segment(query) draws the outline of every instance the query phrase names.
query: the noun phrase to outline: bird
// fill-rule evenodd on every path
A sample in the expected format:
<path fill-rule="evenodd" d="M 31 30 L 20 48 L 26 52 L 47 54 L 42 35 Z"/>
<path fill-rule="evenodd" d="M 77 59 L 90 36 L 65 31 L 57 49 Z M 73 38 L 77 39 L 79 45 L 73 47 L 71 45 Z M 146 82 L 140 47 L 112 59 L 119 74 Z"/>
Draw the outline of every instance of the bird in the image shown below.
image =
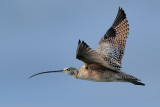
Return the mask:
<path fill-rule="evenodd" d="M 88 44 L 83 41 L 79 40 L 76 52 L 76 59 L 78 59 L 85 63 L 84 64 L 83 66 L 79 68 L 69 67 L 62 69 L 64 70 L 42 72 L 35 74 L 28 78 L 31 78 L 37 75 L 47 73 L 59 72 L 63 72 L 75 78 L 79 79 L 92 81 L 97 82 L 127 82 L 131 83 L 135 85 L 140 85 L 145 86 L 145 84 L 139 81 L 141 81 L 141 80 L 133 76 L 126 73 L 122 72 L 122 59 L 124 54 L 126 42 L 126 40 L 129 34 L 129 26 L 126 14 L 123 9 L 119 7 L 117 15 L 111 26 L 108 30 L 100 40 L 99 42 L 96 50 L 94 50 L 87 45 Z"/>

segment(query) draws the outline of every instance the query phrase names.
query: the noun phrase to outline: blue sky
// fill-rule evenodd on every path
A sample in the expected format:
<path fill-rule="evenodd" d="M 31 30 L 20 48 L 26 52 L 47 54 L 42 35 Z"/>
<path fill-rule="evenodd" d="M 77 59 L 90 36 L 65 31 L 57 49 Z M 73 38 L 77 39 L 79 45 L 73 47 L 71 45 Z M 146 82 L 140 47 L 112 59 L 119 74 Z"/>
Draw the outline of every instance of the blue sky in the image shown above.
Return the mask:
<path fill-rule="evenodd" d="M 90 106 L 94 107 L 101 106 L 128 106 L 132 107 L 139 106 L 143 107 L 160 106 L 160 98 L 159 100 L 160 92 L 159 78 L 160 72 L 159 73 L 160 47 L 160 32 L 159 27 L 160 23 L 159 2 L 158 0 L 131 0 L 133 1 L 125 0 L 51 0 L 1 0 L 0 3 L 0 71 L 0 107 L 61 107 L 68 106 L 72 107 L 75 106 L 79 107 L 86 106 Z M 65 74 L 61 73 L 44 74 L 28 80 L 28 77 L 36 73 L 51 70 L 58 70 L 69 66 L 80 67 L 84 64 L 75 58 L 77 44 L 79 39 L 84 40 L 88 45 L 94 49 L 96 49 L 99 40 L 112 24 L 118 10 L 119 5 L 124 9 L 128 19 L 130 27 L 130 31 L 123 60 L 123 71 L 141 79 L 146 85 L 145 87 L 141 86 L 137 86 L 127 83 L 100 83 L 75 79 Z"/>

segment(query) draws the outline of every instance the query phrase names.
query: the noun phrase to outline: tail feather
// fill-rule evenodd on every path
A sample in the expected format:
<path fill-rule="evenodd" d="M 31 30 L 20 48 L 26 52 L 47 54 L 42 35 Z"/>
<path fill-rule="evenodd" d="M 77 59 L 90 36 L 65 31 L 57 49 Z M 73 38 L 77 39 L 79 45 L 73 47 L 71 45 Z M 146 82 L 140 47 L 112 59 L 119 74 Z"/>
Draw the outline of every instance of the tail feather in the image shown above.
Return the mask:
<path fill-rule="evenodd" d="M 141 85 L 145 86 L 145 84 L 141 82 L 137 81 L 128 81 L 136 85 Z"/>
<path fill-rule="evenodd" d="M 138 82 L 141 80 L 131 75 L 121 72 L 118 74 L 121 79 L 122 80 L 126 82 L 128 82 L 132 83 L 136 85 L 141 85 L 145 86 L 145 84 L 141 82 Z"/>

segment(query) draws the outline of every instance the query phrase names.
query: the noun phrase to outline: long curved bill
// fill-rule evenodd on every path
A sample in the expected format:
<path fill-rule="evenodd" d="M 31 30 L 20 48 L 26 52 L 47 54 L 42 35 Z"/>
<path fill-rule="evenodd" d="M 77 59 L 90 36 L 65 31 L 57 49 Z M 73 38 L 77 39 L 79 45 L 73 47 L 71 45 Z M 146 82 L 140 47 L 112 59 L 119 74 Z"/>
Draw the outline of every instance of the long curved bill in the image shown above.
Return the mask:
<path fill-rule="evenodd" d="M 31 76 L 28 78 L 31 78 L 37 75 L 47 73 L 59 72 L 63 72 L 65 70 L 59 70 L 57 71 L 50 71 L 38 73 Z"/>

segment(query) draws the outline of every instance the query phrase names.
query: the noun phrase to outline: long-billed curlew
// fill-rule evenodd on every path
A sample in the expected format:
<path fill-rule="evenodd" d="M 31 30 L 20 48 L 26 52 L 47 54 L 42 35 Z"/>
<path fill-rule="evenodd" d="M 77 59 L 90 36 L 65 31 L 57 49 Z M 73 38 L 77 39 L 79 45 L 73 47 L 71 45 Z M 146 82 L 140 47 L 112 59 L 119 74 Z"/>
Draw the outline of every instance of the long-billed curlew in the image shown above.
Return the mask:
<path fill-rule="evenodd" d="M 59 72 L 63 72 L 72 76 L 78 79 L 88 80 L 92 81 L 101 82 L 128 82 L 132 83 L 136 85 L 146 85 L 142 83 L 141 83 L 139 79 L 131 75 L 121 72 L 121 61 L 124 53 L 126 41 L 127 38 L 129 33 L 129 26 L 128 21 L 125 14 L 123 9 L 121 8 L 119 8 L 117 15 L 112 25 L 109 29 L 101 39 L 96 50 L 91 49 L 83 40 L 82 42 L 79 40 L 77 49 L 76 54 L 76 58 L 84 62 L 84 65 L 81 67 L 77 69 L 73 67 L 64 68 L 64 70 L 56 71 L 41 72 L 31 76 L 30 78 L 37 75 L 45 73 Z"/>

